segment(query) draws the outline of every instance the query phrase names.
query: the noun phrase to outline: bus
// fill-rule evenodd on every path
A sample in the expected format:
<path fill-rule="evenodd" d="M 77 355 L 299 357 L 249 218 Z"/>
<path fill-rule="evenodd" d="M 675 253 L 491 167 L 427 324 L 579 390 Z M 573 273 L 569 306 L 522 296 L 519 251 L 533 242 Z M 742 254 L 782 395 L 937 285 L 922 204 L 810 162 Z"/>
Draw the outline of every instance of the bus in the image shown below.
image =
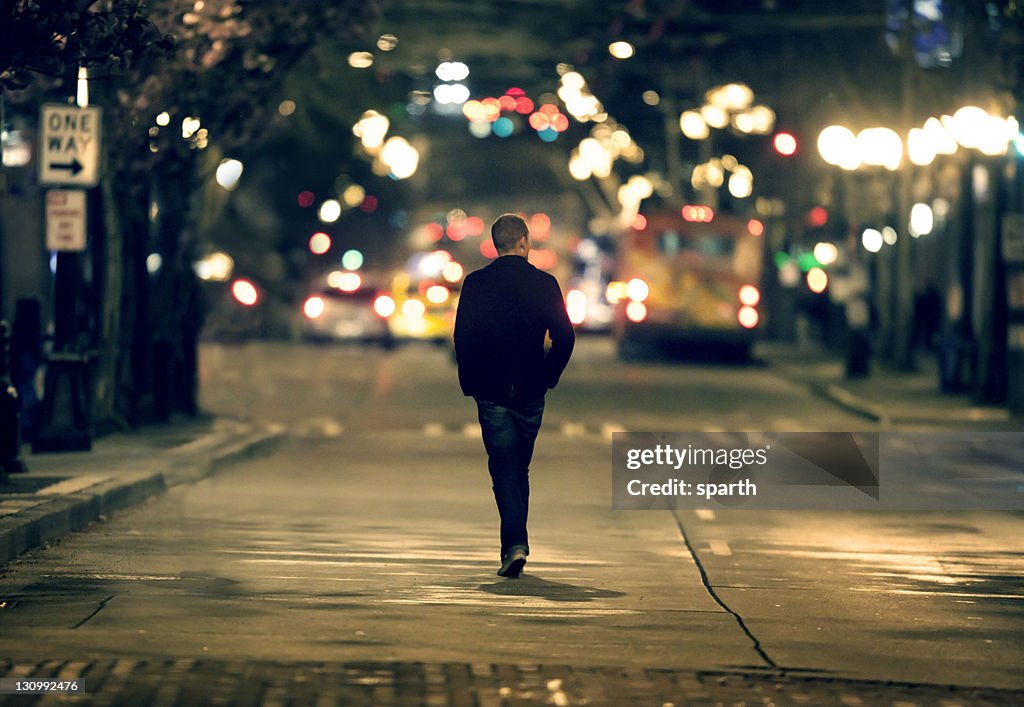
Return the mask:
<path fill-rule="evenodd" d="M 614 280 L 608 285 L 607 298 L 614 306 L 612 329 L 621 356 L 627 359 L 647 347 L 680 344 L 690 346 L 694 352 L 716 350 L 746 360 L 764 320 L 760 307 L 764 253 L 762 222 L 726 214 L 716 214 L 708 206 L 685 206 L 679 211 L 647 213 L 636 218 L 631 228 L 620 234 L 614 269 Z"/>

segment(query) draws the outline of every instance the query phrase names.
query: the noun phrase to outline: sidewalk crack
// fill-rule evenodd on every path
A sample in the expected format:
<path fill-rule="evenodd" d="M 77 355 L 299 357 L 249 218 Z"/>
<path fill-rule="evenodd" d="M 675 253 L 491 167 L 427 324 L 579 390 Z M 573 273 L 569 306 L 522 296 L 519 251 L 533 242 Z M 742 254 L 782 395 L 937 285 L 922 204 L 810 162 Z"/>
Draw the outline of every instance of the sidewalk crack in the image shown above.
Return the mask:
<path fill-rule="evenodd" d="M 760 641 L 753 633 L 739 614 L 725 603 L 712 586 L 706 571 L 699 557 L 688 536 L 681 519 L 673 512 L 676 523 L 687 549 L 699 572 L 702 583 L 709 595 L 722 609 L 733 617 L 741 630 L 751 642 L 754 650 L 767 666 L 774 669 L 779 669 L 778 665 L 766 652 L 763 648 Z"/>
<path fill-rule="evenodd" d="M 70 628 L 74 629 L 78 629 L 88 622 L 107 606 L 107 604 L 117 595 L 110 595 L 99 602 L 98 606 L 88 615 Z"/>

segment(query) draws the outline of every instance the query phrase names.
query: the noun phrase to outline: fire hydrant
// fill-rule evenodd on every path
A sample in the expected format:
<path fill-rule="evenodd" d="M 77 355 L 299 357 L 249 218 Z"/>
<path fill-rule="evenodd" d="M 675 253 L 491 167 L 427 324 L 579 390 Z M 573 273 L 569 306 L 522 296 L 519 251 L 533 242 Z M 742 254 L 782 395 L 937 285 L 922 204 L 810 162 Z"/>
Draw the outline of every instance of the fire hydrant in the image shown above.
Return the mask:
<path fill-rule="evenodd" d="M 3 482 L 8 474 L 26 471 L 24 464 L 19 458 L 20 452 L 20 401 L 10 377 L 10 327 L 6 321 L 0 321 L 0 482 Z"/>

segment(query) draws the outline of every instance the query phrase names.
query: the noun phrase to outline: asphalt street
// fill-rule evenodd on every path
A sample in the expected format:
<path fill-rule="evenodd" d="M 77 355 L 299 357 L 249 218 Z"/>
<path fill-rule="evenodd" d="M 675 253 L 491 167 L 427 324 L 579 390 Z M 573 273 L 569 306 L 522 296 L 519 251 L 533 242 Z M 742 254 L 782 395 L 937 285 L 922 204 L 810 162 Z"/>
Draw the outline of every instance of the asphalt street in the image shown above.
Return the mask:
<path fill-rule="evenodd" d="M 0 651 L 35 662 L 70 655 L 110 660 L 276 662 L 565 666 L 582 673 L 604 669 L 706 671 L 812 681 L 820 679 L 1024 690 L 1024 588 L 1024 517 L 1019 513 L 861 513 L 830 511 L 611 511 L 609 439 L 613 431 L 752 430 L 871 430 L 870 424 L 778 376 L 768 367 L 685 362 L 619 363 L 605 339 L 583 339 L 560 387 L 550 395 L 532 474 L 531 557 L 521 580 L 497 578 L 497 521 L 472 402 L 460 395 L 447 351 L 417 344 L 395 350 L 265 343 L 205 346 L 202 363 L 203 405 L 214 413 L 280 424 L 289 440 L 268 457 L 246 461 L 196 484 L 183 486 L 14 563 L 0 578 L 0 596 L 19 596 L 18 606 L 1 616 Z"/>

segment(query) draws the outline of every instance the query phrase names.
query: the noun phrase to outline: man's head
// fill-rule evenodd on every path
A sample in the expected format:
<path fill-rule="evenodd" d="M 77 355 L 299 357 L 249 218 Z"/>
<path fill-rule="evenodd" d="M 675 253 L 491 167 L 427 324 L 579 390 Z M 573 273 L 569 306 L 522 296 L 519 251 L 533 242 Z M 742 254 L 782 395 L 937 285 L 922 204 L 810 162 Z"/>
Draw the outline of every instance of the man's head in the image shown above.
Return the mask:
<path fill-rule="evenodd" d="M 497 218 L 491 228 L 491 235 L 495 248 L 499 255 L 507 255 L 514 254 L 526 257 L 530 249 L 529 229 L 523 218 L 515 214 L 507 213 Z"/>

